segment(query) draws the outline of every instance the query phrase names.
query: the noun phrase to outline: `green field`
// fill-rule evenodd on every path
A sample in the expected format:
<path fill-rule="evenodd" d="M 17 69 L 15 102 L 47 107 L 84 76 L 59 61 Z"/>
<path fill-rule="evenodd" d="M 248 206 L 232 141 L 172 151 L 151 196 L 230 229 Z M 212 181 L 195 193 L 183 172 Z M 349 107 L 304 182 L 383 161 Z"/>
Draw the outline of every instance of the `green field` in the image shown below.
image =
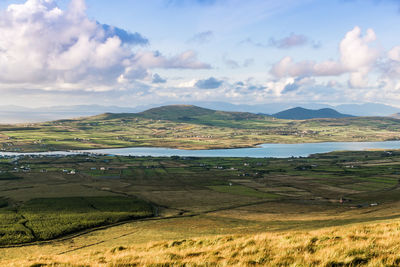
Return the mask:
<path fill-rule="evenodd" d="M 275 229 L 297 228 L 299 220 L 303 221 L 302 227 L 318 228 L 322 225 L 338 225 L 374 219 L 375 212 L 380 212 L 380 208 L 400 201 L 399 186 L 400 152 L 339 152 L 317 155 L 306 158 L 276 159 L 238 158 L 170 158 L 103 156 L 29 157 L 1 159 L 0 168 L 5 178 L 0 180 L 0 245 L 7 245 L 53 239 L 95 227 L 114 224 L 123 221 L 132 221 L 154 215 L 159 219 L 172 217 L 202 220 L 213 220 L 223 228 L 228 227 L 225 231 L 245 228 L 249 231 L 259 231 L 264 228 Z M 359 214 L 364 209 L 371 209 L 371 213 Z M 386 217 L 392 214 L 383 212 L 379 217 Z M 212 230 L 205 228 L 206 233 Z"/>
<path fill-rule="evenodd" d="M 225 193 L 243 196 L 248 196 L 262 198 L 270 198 L 272 199 L 280 197 L 277 195 L 264 192 L 262 192 L 255 190 L 255 189 L 240 185 L 220 185 L 218 186 L 209 186 L 209 188 L 215 191 Z"/>
<path fill-rule="evenodd" d="M 0 265 L 9 266 L 71 266 L 130 266 L 134 265 L 163 266 L 184 264 L 195 265 L 207 262 L 211 265 L 262 265 L 266 262 L 278 265 L 287 263 L 305 265 L 315 261 L 322 266 L 333 263 L 348 264 L 362 260 L 374 264 L 396 262 L 389 248 L 383 245 L 375 250 L 366 246 L 375 240 L 387 240 L 395 244 L 400 216 L 400 151 L 365 151 L 361 152 L 335 152 L 302 158 L 275 159 L 271 158 L 244 158 L 136 157 L 83 155 L 69 156 L 31 156 L 0 159 L 0 169 L 5 178 L 0 180 Z M 343 257 L 335 252 L 340 246 L 345 249 Z M 358 241 L 361 232 L 366 239 L 367 244 Z M 388 222 L 382 225 L 375 229 L 373 225 L 379 222 Z M 221 251 L 221 256 L 216 256 L 216 251 Z M 270 256 L 265 258 L 266 249 Z M 290 255 L 284 251 L 293 251 Z"/>
<path fill-rule="evenodd" d="M 105 114 L 97 116 L 78 119 L 64 120 L 42 123 L 19 125 L 0 125 L 0 149 L 4 151 L 51 151 L 58 150 L 148 146 L 155 147 L 166 147 L 188 149 L 201 149 L 250 147 L 265 143 L 287 143 L 355 141 L 373 141 L 400 140 L 400 120 L 386 117 L 356 117 L 336 119 L 317 119 L 300 121 L 280 120 L 267 116 L 248 113 L 215 111 L 191 106 L 167 106 L 136 114 Z"/>
<path fill-rule="evenodd" d="M 151 205 L 136 199 L 108 196 L 110 197 L 80 197 L 36 199 L 30 200 L 15 208 L 6 208 L 0 211 L 0 245 L 19 244 L 21 243 L 52 239 L 82 230 L 99 226 L 116 223 L 122 221 L 148 217 L 153 214 Z"/>

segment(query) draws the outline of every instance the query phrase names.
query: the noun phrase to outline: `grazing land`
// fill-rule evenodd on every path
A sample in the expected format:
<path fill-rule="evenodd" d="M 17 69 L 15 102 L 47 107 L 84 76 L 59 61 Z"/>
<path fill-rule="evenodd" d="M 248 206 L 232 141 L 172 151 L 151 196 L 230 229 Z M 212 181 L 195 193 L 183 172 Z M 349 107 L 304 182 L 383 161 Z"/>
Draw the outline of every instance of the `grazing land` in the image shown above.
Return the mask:
<path fill-rule="evenodd" d="M 400 212 L 400 151 L 370 151 L 366 152 L 337 152 L 313 155 L 307 158 L 274 159 L 236 158 L 182 158 L 130 157 L 85 155 L 71 156 L 29 156 L 0 159 L 0 169 L 3 178 L 0 182 L 0 264 L 6 266 L 117 266 L 221 265 L 294 265 L 353 266 L 357 264 L 374 265 L 395 265 L 400 261 L 396 252 Z"/>
<path fill-rule="evenodd" d="M 89 149 L 127 147 L 165 147 L 187 149 L 204 149 L 250 147 L 265 143 L 304 143 L 308 142 L 375 141 L 400 140 L 400 120 L 394 118 L 378 117 L 354 117 L 330 119 L 294 120 L 282 120 L 267 116 L 248 113 L 215 111 L 192 106 L 166 106 L 135 114 L 104 114 L 92 117 L 32 124 L 18 125 L 0 125 L 0 150 L 5 151 L 48 151 L 78 149 Z"/>
<path fill-rule="evenodd" d="M 5 261 L 6 264 L 24 264 L 28 266 L 330 266 L 399 266 L 400 262 L 398 237 L 399 219 L 371 224 L 358 224 L 350 226 L 325 228 L 320 230 L 275 232 L 256 234 L 213 236 L 180 239 L 172 241 L 163 241 L 123 246 L 114 245 L 108 248 L 86 250 L 79 253 L 71 253 L 59 255 L 38 256 L 23 260 L 13 261 Z"/>

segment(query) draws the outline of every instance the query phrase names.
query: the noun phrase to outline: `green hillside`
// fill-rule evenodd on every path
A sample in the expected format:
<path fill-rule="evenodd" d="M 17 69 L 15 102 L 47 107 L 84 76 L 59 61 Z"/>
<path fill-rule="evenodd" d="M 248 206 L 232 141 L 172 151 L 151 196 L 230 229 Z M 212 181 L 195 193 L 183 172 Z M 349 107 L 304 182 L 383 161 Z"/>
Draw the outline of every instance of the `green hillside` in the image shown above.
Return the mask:
<path fill-rule="evenodd" d="M 137 116 L 149 119 L 164 120 L 175 121 L 173 122 L 191 123 L 208 125 L 226 127 L 245 128 L 244 121 L 253 120 L 261 120 L 270 119 L 267 116 L 244 112 L 228 112 L 212 110 L 190 105 L 173 105 L 169 106 L 165 106 L 151 109 L 137 114 Z"/>
<path fill-rule="evenodd" d="M 147 110 L 137 114 L 141 117 L 150 119 L 169 120 L 175 121 L 180 120 L 191 120 L 203 116 L 208 116 L 215 115 L 216 111 L 195 106 L 189 105 L 172 105 L 168 106 L 164 106 Z"/>
<path fill-rule="evenodd" d="M 271 116 L 281 119 L 303 120 L 307 119 L 324 118 L 339 118 L 352 117 L 351 115 L 343 114 L 333 109 L 327 108 L 316 110 L 307 109 L 299 107 L 294 108 L 290 109 L 283 111 L 282 111 Z"/>

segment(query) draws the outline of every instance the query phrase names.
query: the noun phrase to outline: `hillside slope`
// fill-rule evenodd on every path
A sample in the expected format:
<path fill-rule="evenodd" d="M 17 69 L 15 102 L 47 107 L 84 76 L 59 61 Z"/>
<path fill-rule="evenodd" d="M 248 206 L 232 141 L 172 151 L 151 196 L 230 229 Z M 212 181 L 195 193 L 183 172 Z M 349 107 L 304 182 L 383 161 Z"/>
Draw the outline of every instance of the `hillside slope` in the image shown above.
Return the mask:
<path fill-rule="evenodd" d="M 151 109 L 138 113 L 137 115 L 143 118 L 151 119 L 168 120 L 178 122 L 207 121 L 220 120 L 238 120 L 261 119 L 268 117 L 263 115 L 257 115 L 252 113 L 244 112 L 231 112 L 219 111 L 213 110 L 191 105 L 170 105 Z"/>
<path fill-rule="evenodd" d="M 261 234 L 214 236 L 146 243 L 127 247 L 119 245 L 106 249 L 79 250 L 65 255 L 46 255 L 40 254 L 22 259 L 0 261 L 3 266 L 330 266 L 399 266 L 400 260 L 398 253 L 398 230 L 400 226 L 399 219 L 369 224 L 358 224 L 350 226 L 329 228 L 311 231 L 270 232 Z"/>
<path fill-rule="evenodd" d="M 272 115 L 273 117 L 281 119 L 300 120 L 312 119 L 319 118 L 341 118 L 352 117 L 354 116 L 340 113 L 333 109 L 327 108 L 316 110 L 307 109 L 299 107 L 289 109 Z"/>

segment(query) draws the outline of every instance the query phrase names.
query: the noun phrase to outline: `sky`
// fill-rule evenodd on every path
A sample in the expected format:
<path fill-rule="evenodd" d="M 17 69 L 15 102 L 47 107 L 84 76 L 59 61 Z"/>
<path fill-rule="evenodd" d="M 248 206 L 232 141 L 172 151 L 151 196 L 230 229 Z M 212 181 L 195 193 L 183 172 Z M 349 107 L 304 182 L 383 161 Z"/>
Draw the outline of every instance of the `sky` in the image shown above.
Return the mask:
<path fill-rule="evenodd" d="M 30 107 L 95 104 L 131 107 L 169 103 L 192 103 L 204 101 L 226 102 L 235 104 L 306 103 L 321 103 L 333 105 L 348 103 L 382 103 L 400 107 L 400 0 L 246 0 L 129 0 L 0 0 L 0 105 L 16 105 Z"/>

